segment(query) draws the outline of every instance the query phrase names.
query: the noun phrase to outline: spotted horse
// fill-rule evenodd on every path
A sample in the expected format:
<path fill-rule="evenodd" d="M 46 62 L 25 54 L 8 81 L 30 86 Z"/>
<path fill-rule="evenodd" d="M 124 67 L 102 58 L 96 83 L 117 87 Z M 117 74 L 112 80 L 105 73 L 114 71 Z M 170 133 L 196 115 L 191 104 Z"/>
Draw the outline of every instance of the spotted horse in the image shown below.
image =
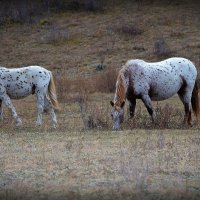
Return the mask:
<path fill-rule="evenodd" d="M 127 98 L 129 103 L 130 117 L 133 117 L 134 115 L 136 104 L 136 99 L 141 99 L 145 105 L 148 111 L 152 118 L 153 122 L 155 122 L 155 113 L 154 109 L 152 105 L 152 101 L 161 101 L 170 98 L 177 93 L 184 106 L 185 111 L 184 122 L 185 124 L 192 125 L 191 112 L 191 107 L 196 115 L 197 120 L 200 120 L 200 113 L 198 91 L 197 80 L 196 82 L 197 75 L 197 71 L 194 65 L 190 60 L 184 58 L 174 57 L 159 62 L 155 62 L 151 63 L 141 60 L 137 59 L 133 60 L 129 60 L 122 68 L 119 72 L 118 77 L 116 83 L 116 90 L 114 100 L 110 102 L 113 108 L 111 115 L 113 122 L 113 130 L 119 130 L 124 119 L 124 105 Z"/>
<path fill-rule="evenodd" d="M 3 121 L 3 112 L 2 103 L 4 103 L 11 111 L 13 117 L 16 121 L 16 126 L 21 126 L 22 122 L 20 118 L 17 114 L 16 110 L 11 101 L 11 99 L 21 99 L 28 96 L 32 94 L 36 94 L 37 100 L 37 111 L 38 109 L 37 125 L 42 125 L 42 114 L 45 108 L 50 114 L 52 121 L 52 126 L 56 129 L 57 122 L 56 115 L 54 109 L 59 109 L 59 104 L 57 99 L 55 86 L 53 77 L 52 72 L 42 67 L 38 66 L 27 66 L 29 67 L 15 68 L 8 68 L 0 67 L 0 117 Z"/>

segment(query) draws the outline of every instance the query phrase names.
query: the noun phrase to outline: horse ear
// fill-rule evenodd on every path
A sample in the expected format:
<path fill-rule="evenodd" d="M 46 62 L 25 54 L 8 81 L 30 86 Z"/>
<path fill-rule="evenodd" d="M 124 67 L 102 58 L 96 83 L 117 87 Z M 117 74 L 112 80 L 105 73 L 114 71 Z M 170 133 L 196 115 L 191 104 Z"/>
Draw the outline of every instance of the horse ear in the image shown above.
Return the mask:
<path fill-rule="evenodd" d="M 114 105 L 113 101 L 110 101 L 111 106 L 113 107 Z"/>
<path fill-rule="evenodd" d="M 123 108 L 125 104 L 125 102 L 124 100 L 121 104 L 121 108 Z"/>

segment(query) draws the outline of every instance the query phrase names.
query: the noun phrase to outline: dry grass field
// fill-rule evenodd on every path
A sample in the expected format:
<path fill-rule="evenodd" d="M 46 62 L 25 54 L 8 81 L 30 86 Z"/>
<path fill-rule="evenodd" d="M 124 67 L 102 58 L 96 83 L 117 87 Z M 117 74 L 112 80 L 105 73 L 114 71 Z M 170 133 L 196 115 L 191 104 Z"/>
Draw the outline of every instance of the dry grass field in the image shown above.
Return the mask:
<path fill-rule="evenodd" d="M 0 148 L 1 152 L 0 191 L 0 198 L 8 200 L 13 199 L 199 199 L 200 195 L 199 165 L 200 161 L 199 154 L 199 130 L 142 130 L 135 129 L 131 131 L 116 132 L 108 131 L 97 131 L 73 132 L 47 131 L 25 130 L 15 131 L 1 132 L 1 137 Z"/>
<path fill-rule="evenodd" d="M 55 13 L 51 12 L 43 16 L 34 23 L 14 23 L 8 20 L 0 28 L 0 65 L 6 67 L 18 67 L 30 65 L 40 65 L 52 70 L 56 83 L 58 95 L 62 110 L 57 114 L 58 120 L 58 127 L 55 131 L 51 127 L 49 115 L 45 113 L 43 126 L 39 128 L 35 126 L 37 115 L 35 97 L 31 96 L 25 99 L 13 101 L 19 115 L 22 119 L 23 127 L 16 128 L 10 113 L 4 106 L 4 121 L 0 123 L 0 200 L 20 200 L 31 199 L 43 200 L 114 199 L 129 199 L 192 200 L 200 199 L 200 123 L 196 122 L 193 115 L 194 123 L 192 127 L 183 126 L 183 107 L 177 96 L 162 102 L 154 102 L 157 115 L 157 124 L 152 124 L 151 120 L 141 101 L 137 101 L 135 119 L 129 120 L 126 112 L 124 124 L 121 131 L 116 132 L 112 131 L 112 126 L 109 101 L 113 99 L 117 72 L 127 59 L 138 58 L 150 61 L 154 61 L 173 56 L 179 56 L 189 58 L 195 63 L 198 70 L 200 66 L 200 5 L 194 1 L 119 1 L 110 1 L 104 10 L 99 12 L 71 11 Z"/>

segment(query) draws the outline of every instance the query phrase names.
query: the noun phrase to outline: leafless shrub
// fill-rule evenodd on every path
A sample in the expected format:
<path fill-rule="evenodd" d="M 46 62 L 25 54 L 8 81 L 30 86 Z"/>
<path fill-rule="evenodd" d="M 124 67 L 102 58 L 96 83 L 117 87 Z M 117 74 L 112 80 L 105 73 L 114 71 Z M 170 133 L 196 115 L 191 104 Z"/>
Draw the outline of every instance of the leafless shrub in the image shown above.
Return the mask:
<path fill-rule="evenodd" d="M 70 35 L 68 31 L 66 30 L 61 30 L 59 27 L 55 26 L 51 26 L 47 28 L 47 32 L 45 36 L 42 38 L 43 42 L 53 44 L 53 45 L 60 44 L 64 44 L 62 43 L 70 39 Z"/>
<path fill-rule="evenodd" d="M 106 65 L 102 64 L 97 64 L 96 66 L 96 70 L 99 71 L 100 71 L 106 68 Z"/>
<path fill-rule="evenodd" d="M 170 37 L 181 38 L 184 36 L 184 32 L 178 31 L 174 31 L 173 29 L 170 34 Z"/>
<path fill-rule="evenodd" d="M 82 96 L 77 97 L 76 100 L 80 107 L 81 118 L 82 118 L 85 129 L 91 129 L 96 128 L 96 125 L 93 118 L 89 115 L 87 108 L 88 104 L 87 104 L 88 102 L 85 97 L 85 94 L 84 97 Z"/>
<path fill-rule="evenodd" d="M 93 128 L 101 130 L 108 130 L 110 126 L 111 127 L 109 122 L 108 115 L 107 116 L 108 111 L 107 109 L 105 110 L 102 109 L 96 104 L 97 105 L 93 105 L 90 109 L 89 122 L 91 123 L 92 121 L 92 128 Z"/>
<path fill-rule="evenodd" d="M 114 92 L 115 90 L 115 85 L 117 77 L 117 71 L 114 69 L 109 69 L 104 71 L 104 73 L 101 73 L 88 78 L 81 77 L 79 76 L 74 79 L 70 79 L 64 76 L 62 76 L 56 77 L 57 89 L 58 95 L 60 100 L 62 101 L 69 100 L 70 96 L 69 94 L 72 93 L 76 94 L 77 93 L 93 93 L 97 92 L 106 93 Z"/>
<path fill-rule="evenodd" d="M 146 50 L 144 47 L 140 46 L 134 46 L 133 49 L 134 50 L 141 52 L 147 51 Z"/>
<path fill-rule="evenodd" d="M 101 102 L 99 105 L 99 101 L 91 103 L 89 96 L 93 93 L 99 92 L 103 93 L 107 93 L 114 92 L 116 79 L 117 74 L 115 70 L 106 70 L 105 72 L 96 75 L 90 78 L 76 77 L 75 79 L 71 79 L 64 77 L 56 77 L 56 82 L 57 88 L 58 98 L 60 102 L 73 102 L 78 104 L 80 109 L 81 118 L 83 122 L 85 129 L 109 129 L 110 125 L 109 123 L 110 115 L 107 113 L 110 113 L 110 109 L 108 112 L 107 106 L 108 104 L 104 107 Z"/>
<path fill-rule="evenodd" d="M 135 129 L 136 128 L 144 128 L 151 129 L 155 128 L 164 129 L 169 128 L 167 129 L 178 128 L 184 128 L 182 127 L 183 115 L 183 111 L 176 108 L 167 104 L 164 106 L 156 106 L 155 110 L 156 114 L 156 121 L 154 124 L 151 119 L 151 118 L 147 112 L 146 110 L 142 110 L 142 109 L 140 106 L 137 110 L 134 118 L 126 121 L 124 127 L 127 128 Z"/>
<path fill-rule="evenodd" d="M 156 127 L 163 128 L 180 128 L 180 127 L 182 123 L 183 110 L 177 109 L 176 108 L 171 106 L 168 104 L 167 103 L 164 107 L 158 106 L 156 108 L 157 119 L 158 121 L 156 125 Z"/>
<path fill-rule="evenodd" d="M 165 57 L 169 57 L 171 54 L 172 53 L 168 45 L 163 37 L 156 39 L 155 43 L 154 44 L 154 54 L 159 58 Z"/>
<path fill-rule="evenodd" d="M 122 125 L 123 129 L 134 129 L 138 128 L 147 129 L 181 129 L 185 127 L 183 125 L 182 127 L 183 115 L 183 111 L 167 104 L 164 106 L 156 106 L 156 121 L 154 124 L 151 119 L 151 118 L 147 112 L 143 108 L 139 107 L 137 110 L 133 119 L 130 119 L 126 118 L 126 119 Z M 77 102 L 79 103 L 80 107 L 81 115 L 86 129 L 110 129 L 112 126 L 112 121 L 110 115 L 110 109 L 109 103 L 105 104 L 99 104 L 99 101 L 95 102 L 91 102 L 89 99 L 89 94 L 84 93 L 83 95 L 83 92 L 81 98 L 79 97 Z M 160 148 L 163 144 L 163 140 L 162 136 L 163 135 L 159 136 L 160 140 L 158 140 Z"/>
<path fill-rule="evenodd" d="M 80 112 L 83 123 L 86 130 L 91 129 L 108 129 L 109 127 L 109 121 L 107 113 L 107 109 L 102 109 L 98 101 L 93 103 L 92 104 L 89 100 L 89 94 L 87 93 L 81 93 L 75 98 L 75 102 L 78 103 L 78 104 L 80 108 Z"/>
<path fill-rule="evenodd" d="M 159 132 L 158 135 L 157 147 L 160 149 L 163 149 L 165 145 L 165 137 L 163 133 L 164 132 Z"/>
<path fill-rule="evenodd" d="M 117 71 L 113 69 L 109 70 L 108 70 L 101 74 L 97 75 L 96 76 L 94 80 L 95 80 L 95 83 L 94 84 L 97 91 L 100 92 L 108 93 L 113 92 L 115 91 L 115 87 L 117 76 Z"/>
<path fill-rule="evenodd" d="M 134 36 L 141 35 L 143 32 L 144 31 L 137 26 L 138 25 L 132 24 L 123 24 L 119 25 L 116 29 L 115 27 L 116 32 L 120 34 L 121 35 L 127 36 L 131 36 L 136 37 Z"/>
<path fill-rule="evenodd" d="M 178 129 L 183 129 L 184 127 L 183 125 L 182 127 L 183 115 L 182 110 L 177 109 L 167 104 L 163 107 L 157 107 L 156 110 L 157 114 L 157 118 L 155 123 L 152 122 L 151 118 L 146 111 L 147 110 L 142 111 L 142 108 L 139 108 L 136 113 L 134 118 L 130 119 L 126 118 L 126 119 L 122 125 L 123 129 Z M 87 98 L 82 101 L 82 105 L 80 105 L 81 111 L 81 115 L 85 125 L 85 128 L 90 129 L 110 129 L 112 126 L 112 121 L 110 115 L 111 107 L 110 109 L 109 103 L 102 105 L 98 104 L 100 102 L 92 103 Z M 158 144 L 160 148 L 163 146 L 163 141 L 164 139 L 162 135 L 159 135 L 159 139 Z"/>
<path fill-rule="evenodd" d="M 68 77 L 62 76 L 56 77 L 56 82 L 58 97 L 59 101 L 63 102 L 69 100 L 69 94 L 72 89 L 72 88 L 74 81 L 67 78 Z"/>

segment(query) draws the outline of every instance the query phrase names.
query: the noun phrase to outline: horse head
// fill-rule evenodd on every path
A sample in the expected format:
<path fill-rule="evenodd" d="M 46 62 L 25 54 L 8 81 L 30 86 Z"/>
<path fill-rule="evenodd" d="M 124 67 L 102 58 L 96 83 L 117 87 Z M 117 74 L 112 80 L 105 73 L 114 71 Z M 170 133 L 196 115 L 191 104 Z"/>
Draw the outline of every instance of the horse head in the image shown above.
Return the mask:
<path fill-rule="evenodd" d="M 110 102 L 110 103 L 113 108 L 112 112 L 111 110 L 111 115 L 113 122 L 113 130 L 119 130 L 124 120 L 124 109 L 125 101 L 122 102 L 120 106 L 115 105 L 113 101 Z"/>

